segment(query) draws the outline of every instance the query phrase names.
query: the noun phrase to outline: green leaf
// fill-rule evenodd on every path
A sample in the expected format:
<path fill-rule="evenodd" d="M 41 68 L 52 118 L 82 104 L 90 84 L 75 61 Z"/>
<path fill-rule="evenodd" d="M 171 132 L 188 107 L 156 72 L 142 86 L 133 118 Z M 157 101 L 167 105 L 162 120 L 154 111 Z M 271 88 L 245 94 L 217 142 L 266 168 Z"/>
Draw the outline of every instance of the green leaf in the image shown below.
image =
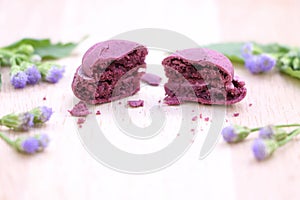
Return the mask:
<path fill-rule="evenodd" d="M 56 59 L 60 58 L 67 57 L 77 45 L 78 44 L 72 43 L 67 43 L 65 44 L 59 43 L 55 44 L 53 44 L 46 46 L 40 47 L 35 49 L 35 53 L 39 55 L 44 59 Z"/>
<path fill-rule="evenodd" d="M 300 70 L 294 70 L 290 67 L 288 67 L 282 68 L 284 67 L 280 68 L 280 71 L 286 74 L 296 78 L 300 79 Z"/>
<path fill-rule="evenodd" d="M 256 45 L 262 52 L 266 53 L 275 54 L 279 54 L 288 53 L 291 49 L 291 47 L 285 45 L 281 45 L 277 43 L 264 44 L 264 45 L 256 43 L 253 44 Z"/>
<path fill-rule="evenodd" d="M 226 56 L 233 62 L 241 63 L 242 65 L 244 62 L 244 60 L 241 54 L 242 46 L 245 44 L 241 42 L 230 42 L 228 43 L 222 43 L 212 44 L 204 46 L 206 48 L 212 49 L 224 54 Z"/>
<path fill-rule="evenodd" d="M 69 55 L 72 51 L 79 43 L 60 43 L 53 44 L 50 39 L 39 39 L 25 38 L 23 39 L 18 41 L 14 43 L 2 48 L 8 50 L 12 50 L 16 49 L 22 45 L 32 45 L 34 48 L 34 53 L 39 55 L 44 59 L 57 59 L 65 57 Z M 86 38 L 83 38 L 80 42 L 84 39 Z"/>

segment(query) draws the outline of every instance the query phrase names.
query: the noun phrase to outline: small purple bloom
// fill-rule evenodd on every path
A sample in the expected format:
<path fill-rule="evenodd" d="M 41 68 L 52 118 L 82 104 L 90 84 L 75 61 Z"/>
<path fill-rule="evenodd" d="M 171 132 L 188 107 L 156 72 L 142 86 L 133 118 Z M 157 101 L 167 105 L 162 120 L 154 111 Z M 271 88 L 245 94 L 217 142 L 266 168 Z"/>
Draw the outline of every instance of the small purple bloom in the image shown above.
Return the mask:
<path fill-rule="evenodd" d="M 64 68 L 60 68 L 54 65 L 48 70 L 48 71 L 45 78 L 48 82 L 55 83 L 56 83 L 63 77 L 63 73 L 65 72 Z"/>
<path fill-rule="evenodd" d="M 36 135 L 35 137 L 39 142 L 39 146 L 38 151 L 43 151 L 48 145 L 50 141 L 49 136 L 46 134 L 39 134 L 41 135 Z"/>
<path fill-rule="evenodd" d="M 275 140 L 269 139 L 265 139 L 257 138 L 259 139 L 255 139 L 252 146 L 252 151 L 256 159 L 260 161 L 263 160 L 264 160 L 272 155 L 272 154 L 278 147 L 278 145 Z"/>
<path fill-rule="evenodd" d="M 12 85 L 13 85 L 15 89 L 20 89 L 25 87 L 27 82 L 28 77 L 26 73 L 22 71 L 20 71 L 15 74 L 11 76 L 11 80 L 10 80 Z"/>
<path fill-rule="evenodd" d="M 234 126 L 230 125 L 232 126 L 228 126 L 222 129 L 222 135 L 225 141 L 229 143 L 232 143 L 239 142 L 245 139 L 250 133 L 251 132 L 249 128 L 243 126 L 235 125 Z"/>
<path fill-rule="evenodd" d="M 33 127 L 34 123 L 33 122 L 34 118 L 33 114 L 26 112 L 24 113 L 23 113 L 19 115 L 20 123 L 19 127 L 16 128 L 16 130 L 25 131 L 29 130 L 29 128 Z"/>
<path fill-rule="evenodd" d="M 0 125 L 5 126 L 9 128 L 11 128 L 17 131 L 27 131 L 34 125 L 33 122 L 34 117 L 33 114 L 26 112 L 25 113 L 17 114 L 10 114 L 3 116 L 0 120 Z"/>
<path fill-rule="evenodd" d="M 288 135 L 286 131 L 282 129 L 274 127 L 275 126 L 268 126 L 261 128 L 259 131 L 259 138 L 266 139 L 275 139 L 276 141 L 280 141 L 286 138 Z"/>
<path fill-rule="evenodd" d="M 266 127 L 262 127 L 259 131 L 259 138 L 265 139 L 269 139 L 273 138 L 274 134 L 274 130 L 273 130 L 272 126 L 264 126 Z"/>
<path fill-rule="evenodd" d="M 252 56 L 253 48 L 253 44 L 251 43 L 245 43 L 242 48 L 242 56 L 246 59 Z"/>
<path fill-rule="evenodd" d="M 39 147 L 39 142 L 36 138 L 32 137 L 29 137 L 25 139 L 21 142 L 21 145 L 17 147 L 20 151 L 28 154 L 32 154 L 38 151 Z"/>
<path fill-rule="evenodd" d="M 229 143 L 234 142 L 237 140 L 238 136 L 235 132 L 234 127 L 232 126 L 228 126 L 224 128 L 223 127 L 222 134 L 222 135 L 225 141 Z"/>
<path fill-rule="evenodd" d="M 266 54 L 263 54 L 259 55 L 259 65 L 262 72 L 266 72 L 269 71 L 276 65 L 276 61 L 273 57 Z"/>
<path fill-rule="evenodd" d="M 50 141 L 49 136 L 46 134 L 41 134 L 39 138 L 40 145 L 43 149 L 47 147 Z"/>
<path fill-rule="evenodd" d="M 50 140 L 49 139 L 48 135 L 44 134 L 34 135 L 36 136 L 19 137 L 15 140 L 14 141 L 12 140 L 4 134 L 0 132 L 0 138 L 7 142 L 9 145 L 13 147 L 17 150 L 22 153 L 31 154 L 38 153 L 36 152 L 43 151 L 48 145 Z"/>
<path fill-rule="evenodd" d="M 42 124 L 48 121 L 52 115 L 53 113 L 52 108 L 44 106 L 40 106 L 38 107 L 37 107 L 31 110 L 30 113 L 33 114 L 34 118 L 34 124 Z"/>
<path fill-rule="evenodd" d="M 35 84 L 39 82 L 41 78 L 41 74 L 37 68 L 36 69 L 36 65 L 35 67 L 34 65 L 26 69 L 25 73 L 26 73 L 28 78 L 27 79 L 27 83 L 30 84 L 34 85 Z"/>
<path fill-rule="evenodd" d="M 254 55 L 245 59 L 245 66 L 251 73 L 256 74 L 262 72 L 260 65 L 260 61 L 259 56 Z"/>
<path fill-rule="evenodd" d="M 49 120 L 53 113 L 52 108 L 44 106 L 41 106 L 40 108 L 42 112 L 41 117 L 40 115 L 40 119 L 43 123 Z"/>

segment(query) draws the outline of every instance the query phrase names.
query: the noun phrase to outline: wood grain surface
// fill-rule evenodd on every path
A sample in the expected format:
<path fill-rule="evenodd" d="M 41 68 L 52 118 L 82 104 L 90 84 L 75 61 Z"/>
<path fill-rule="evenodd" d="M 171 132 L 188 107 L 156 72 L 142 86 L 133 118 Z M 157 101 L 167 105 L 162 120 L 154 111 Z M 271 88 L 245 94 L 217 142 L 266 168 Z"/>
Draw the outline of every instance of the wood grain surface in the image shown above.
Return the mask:
<path fill-rule="evenodd" d="M 300 46 L 300 11 L 300 0 L 236 0 L 140 1 L 113 0 L 109 1 L 85 0 L 39 0 L 0 0 L 0 47 L 25 37 L 50 38 L 56 41 L 78 41 L 85 35 L 91 36 L 79 46 L 70 57 L 57 61 L 67 66 L 64 78 L 57 84 L 42 83 L 19 90 L 13 89 L 9 82 L 9 68 L 5 67 L 0 68 L 3 78 L 3 83 L 0 94 L 0 116 L 13 112 L 24 111 L 39 105 L 51 106 L 55 112 L 48 124 L 23 135 L 44 132 L 51 136 L 51 144 L 45 152 L 32 156 L 21 155 L 0 140 L 0 200 L 16 199 L 20 200 L 51 199 L 129 199 L 257 199 L 300 199 L 300 173 L 297 168 L 300 164 L 300 140 L 296 139 L 278 150 L 271 159 L 264 162 L 256 162 L 250 150 L 251 141 L 256 135 L 251 136 L 249 140 L 237 145 L 229 145 L 220 140 L 210 155 L 203 160 L 197 160 L 204 137 L 200 132 L 189 151 L 177 162 L 166 169 L 152 174 L 142 175 L 123 174 L 110 169 L 97 162 L 86 150 L 79 138 L 75 121 L 67 112 L 73 105 L 74 97 L 70 87 L 75 70 L 80 65 L 82 56 L 89 46 L 97 42 L 106 40 L 122 32 L 140 28 L 160 28 L 173 30 L 185 35 L 200 44 L 225 41 L 237 41 L 254 40 L 260 42 L 277 42 Z M 230 122 L 252 126 L 280 123 L 292 123 L 300 121 L 300 81 L 281 74 L 275 70 L 268 74 L 253 76 L 241 66 L 235 66 L 235 72 L 246 81 L 248 92 L 247 97 L 240 103 L 227 107 L 226 119 Z M 1 127 L 1 131 L 8 133 L 13 138 L 19 135 Z M 98 117 L 100 124 L 105 121 L 105 114 Z M 203 112 L 210 109 L 208 106 L 199 105 Z M 105 110 L 105 106 L 99 105 L 96 109 Z M 239 117 L 233 117 L 233 113 L 239 113 Z M 204 128 L 210 125 L 202 121 Z"/>

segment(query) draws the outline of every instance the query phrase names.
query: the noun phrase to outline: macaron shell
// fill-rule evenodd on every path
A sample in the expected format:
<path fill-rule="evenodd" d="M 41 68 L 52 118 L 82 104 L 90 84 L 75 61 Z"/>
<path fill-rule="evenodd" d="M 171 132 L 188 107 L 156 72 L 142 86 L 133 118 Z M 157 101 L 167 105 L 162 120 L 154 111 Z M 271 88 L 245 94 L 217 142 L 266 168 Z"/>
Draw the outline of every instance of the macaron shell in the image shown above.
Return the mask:
<path fill-rule="evenodd" d="M 110 65 L 110 63 L 121 58 L 125 56 L 131 52 L 139 48 L 147 48 L 142 45 L 134 42 L 123 40 L 109 40 L 107 41 L 101 42 L 94 45 L 90 48 L 87 51 L 84 55 L 82 61 L 82 69 L 85 74 L 90 77 L 92 76 L 93 68 L 95 64 L 103 65 L 103 69 L 104 68 Z"/>

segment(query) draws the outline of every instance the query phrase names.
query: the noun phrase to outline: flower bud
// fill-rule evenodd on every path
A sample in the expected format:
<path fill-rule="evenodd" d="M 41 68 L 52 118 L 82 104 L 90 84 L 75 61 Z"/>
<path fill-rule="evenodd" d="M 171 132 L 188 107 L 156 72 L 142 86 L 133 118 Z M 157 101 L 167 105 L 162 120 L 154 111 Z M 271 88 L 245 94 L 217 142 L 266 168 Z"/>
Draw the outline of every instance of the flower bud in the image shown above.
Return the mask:
<path fill-rule="evenodd" d="M 34 137 L 21 137 L 16 140 L 14 145 L 17 150 L 23 153 L 29 154 L 33 154 L 37 152 L 39 148 L 39 140 Z"/>
<path fill-rule="evenodd" d="M 233 125 L 229 126 L 226 127 L 222 129 L 222 135 L 225 141 L 229 143 L 235 143 L 239 142 L 243 140 L 250 134 L 251 130 L 248 128 L 244 126 L 235 125 L 231 126 Z"/>
<path fill-rule="evenodd" d="M 280 128 L 277 128 L 273 126 L 266 126 L 262 128 L 259 131 L 259 138 L 266 139 L 275 139 L 276 141 L 280 141 L 286 138 L 287 136 L 287 132 L 284 130 Z"/>
<path fill-rule="evenodd" d="M 25 55 L 30 55 L 34 53 L 34 49 L 32 45 L 26 44 L 22 44 L 24 45 L 21 45 L 17 48 L 16 53 L 27 54 Z"/>
<path fill-rule="evenodd" d="M 255 139 L 252 146 L 252 151 L 254 155 L 255 158 L 260 161 L 263 160 L 264 160 L 271 156 L 274 151 L 279 147 L 277 142 L 273 139 L 267 139 L 257 138 L 259 139 Z"/>
<path fill-rule="evenodd" d="M 0 120 L 0 125 L 5 126 L 9 128 L 11 128 L 17 131 L 27 131 L 34 125 L 33 122 L 34 117 L 33 114 L 26 112 L 25 113 L 17 114 L 10 114 L 3 116 Z"/>
<path fill-rule="evenodd" d="M 43 79 L 44 80 L 51 83 L 57 83 L 63 76 L 63 74 L 65 71 L 64 67 L 63 67 L 59 65 L 47 62 L 38 66 L 38 68 L 42 75 Z"/>
<path fill-rule="evenodd" d="M 38 125 L 43 124 L 48 121 L 53 113 L 52 108 L 51 108 L 44 106 L 40 106 L 38 107 L 37 107 L 31 110 L 29 113 L 31 113 L 34 117 L 33 121 L 35 125 Z"/>

